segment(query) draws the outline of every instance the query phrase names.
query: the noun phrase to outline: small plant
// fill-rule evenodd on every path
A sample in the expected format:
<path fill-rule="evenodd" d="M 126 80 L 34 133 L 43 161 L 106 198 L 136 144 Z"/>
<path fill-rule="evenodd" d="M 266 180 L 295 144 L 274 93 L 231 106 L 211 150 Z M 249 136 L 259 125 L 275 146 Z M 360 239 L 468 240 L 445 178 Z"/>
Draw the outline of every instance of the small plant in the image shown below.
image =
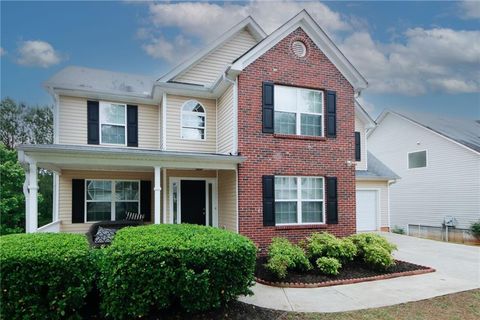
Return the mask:
<path fill-rule="evenodd" d="M 339 272 L 339 270 L 342 266 L 340 262 L 337 259 L 333 258 L 325 257 L 321 257 L 316 260 L 316 265 L 321 272 L 328 275 L 337 275 Z"/>
<path fill-rule="evenodd" d="M 314 233 L 303 242 L 306 252 L 308 258 L 313 261 L 321 257 L 325 257 L 334 258 L 345 263 L 353 260 L 357 253 L 357 249 L 353 242 L 349 238 L 340 239 L 331 234 L 324 232 L 320 233 Z"/>
<path fill-rule="evenodd" d="M 405 234 L 405 230 L 401 227 L 397 226 L 394 226 L 391 230 L 392 233 L 400 234 L 404 235 L 402 234 Z"/>
<path fill-rule="evenodd" d="M 472 223 L 470 227 L 470 233 L 476 238 L 480 240 L 480 219 L 479 221 Z"/>
<path fill-rule="evenodd" d="M 311 265 L 302 248 L 292 243 L 288 240 L 284 238 L 274 238 L 268 249 L 268 263 L 264 266 L 276 276 L 281 279 L 286 277 L 288 270 L 311 270 Z"/>
<path fill-rule="evenodd" d="M 358 251 L 358 255 L 365 263 L 373 268 L 385 270 L 394 265 L 395 263 L 394 259 L 392 255 L 393 250 L 397 249 L 395 245 L 389 242 L 383 237 L 379 235 L 370 233 L 363 233 L 359 234 L 353 235 L 349 237 L 353 242 L 356 246 Z"/>

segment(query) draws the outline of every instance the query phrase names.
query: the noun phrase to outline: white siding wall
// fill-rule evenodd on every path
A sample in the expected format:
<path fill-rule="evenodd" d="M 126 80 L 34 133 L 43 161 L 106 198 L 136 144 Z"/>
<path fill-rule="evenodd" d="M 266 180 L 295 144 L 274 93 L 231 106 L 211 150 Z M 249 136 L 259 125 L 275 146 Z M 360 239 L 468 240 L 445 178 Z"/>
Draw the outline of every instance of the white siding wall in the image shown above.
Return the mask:
<path fill-rule="evenodd" d="M 221 74 L 227 66 L 233 62 L 233 61 L 247 51 L 256 44 L 256 41 L 250 33 L 244 29 L 229 41 L 209 54 L 202 60 L 182 74 L 176 77 L 175 80 L 181 82 L 209 85 L 213 83 Z"/>
<path fill-rule="evenodd" d="M 356 180 L 356 186 L 357 190 L 360 189 L 374 189 L 379 191 L 380 202 L 379 207 L 380 212 L 379 213 L 379 217 L 377 217 L 377 226 L 382 227 L 389 227 L 388 214 L 388 181 L 374 181 Z"/>
<path fill-rule="evenodd" d="M 232 170 L 219 170 L 218 173 L 218 227 L 237 232 L 237 181 L 236 171 Z"/>
<path fill-rule="evenodd" d="M 389 113 L 369 138 L 368 143 L 369 150 L 402 178 L 390 187 L 391 226 L 399 226 L 404 227 L 408 224 L 419 224 L 440 227 L 446 215 L 454 216 L 459 222 L 458 228 L 468 228 L 472 222 L 480 219 L 480 155 L 442 137 L 432 132 L 395 115 Z M 407 152 L 427 150 L 427 168 L 408 169 Z"/>
<path fill-rule="evenodd" d="M 360 132 L 361 150 L 361 161 L 357 161 L 356 164 L 356 170 L 367 170 L 367 155 L 366 136 L 366 132 L 365 125 L 356 115 L 355 118 L 355 130 L 356 132 Z"/>
<path fill-rule="evenodd" d="M 233 122 L 233 86 L 230 86 L 222 96 L 217 101 L 218 105 L 217 118 L 218 123 L 217 142 L 217 152 L 227 154 L 233 152 L 233 137 L 234 133 L 233 131 L 234 127 Z"/>
<path fill-rule="evenodd" d="M 87 145 L 87 99 L 83 98 L 60 96 L 59 103 L 59 144 L 78 144 Z M 155 105 L 138 105 L 138 130 L 139 148 L 156 149 L 160 147 L 159 122 L 159 117 L 160 107 Z M 124 103 L 120 101 L 118 103 Z"/>
<path fill-rule="evenodd" d="M 167 95 L 166 136 L 167 150 L 170 151 L 183 151 L 198 152 L 215 153 L 217 148 L 216 143 L 216 120 L 216 101 L 211 99 L 195 99 L 203 105 L 206 110 L 206 140 L 189 140 L 181 138 L 181 108 L 186 101 L 194 99 L 194 98 L 179 96 Z"/>

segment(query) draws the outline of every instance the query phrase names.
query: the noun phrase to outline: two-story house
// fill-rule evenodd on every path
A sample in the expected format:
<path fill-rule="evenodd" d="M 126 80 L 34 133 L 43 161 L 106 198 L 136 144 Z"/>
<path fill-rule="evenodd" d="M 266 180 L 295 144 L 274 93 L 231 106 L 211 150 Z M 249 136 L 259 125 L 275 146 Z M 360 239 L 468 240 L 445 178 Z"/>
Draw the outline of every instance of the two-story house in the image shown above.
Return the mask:
<path fill-rule="evenodd" d="M 124 219 L 127 212 L 142 213 L 150 223 L 193 223 L 220 227 L 249 236 L 260 246 L 266 246 L 274 236 L 286 236 L 295 240 L 314 231 L 325 230 L 341 236 L 356 232 L 356 209 L 355 130 L 364 138 L 366 127 L 374 123 L 360 107 L 355 105 L 355 98 L 367 85 L 366 81 L 306 11 L 302 11 L 268 36 L 250 16 L 230 29 L 209 46 L 158 79 L 77 67 L 67 67 L 51 78 L 45 85 L 55 100 L 54 121 L 55 143 L 50 145 L 24 145 L 19 147 L 19 158 L 26 168 L 25 194 L 27 199 L 27 232 L 50 231 L 85 232 L 94 221 Z M 37 223 L 37 171 L 39 167 L 55 172 L 53 223 L 39 229 Z M 375 181 L 368 177 L 366 147 L 360 148 L 366 139 L 358 139 L 357 167 L 367 173 L 361 179 Z M 367 190 L 372 182 L 363 181 Z"/>

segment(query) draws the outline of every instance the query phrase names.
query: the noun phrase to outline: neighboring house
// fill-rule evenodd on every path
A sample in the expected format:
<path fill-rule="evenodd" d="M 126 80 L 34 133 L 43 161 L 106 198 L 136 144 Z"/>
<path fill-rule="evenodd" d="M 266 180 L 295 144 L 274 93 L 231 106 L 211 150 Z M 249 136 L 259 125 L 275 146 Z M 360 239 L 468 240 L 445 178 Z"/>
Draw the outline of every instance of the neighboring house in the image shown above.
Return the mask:
<path fill-rule="evenodd" d="M 355 130 L 365 136 L 364 127 L 373 125 L 373 121 L 354 104 L 354 99 L 368 84 L 305 10 L 268 35 L 249 17 L 230 29 L 209 46 L 159 79 L 77 67 L 67 67 L 51 78 L 45 85 L 55 99 L 54 122 L 55 142 L 51 145 L 24 145 L 19 147 L 19 158 L 26 168 L 25 194 L 27 199 L 27 232 L 48 231 L 85 232 L 93 221 L 125 218 L 126 212 L 141 212 L 150 223 L 195 223 L 220 227 L 249 236 L 263 248 L 275 236 L 285 236 L 295 240 L 316 231 L 328 231 L 341 236 L 356 232 L 355 178 L 361 180 L 362 188 L 358 192 L 378 189 L 375 229 L 385 226 L 383 203 L 388 197 L 384 193 L 391 176 L 366 165 L 366 147 L 361 148 L 361 158 L 355 171 Z M 39 229 L 37 222 L 37 171 L 39 167 L 54 171 L 54 222 Z"/>
<path fill-rule="evenodd" d="M 419 113 L 412 114 L 384 111 L 378 119 L 376 127 L 368 133 L 368 149 L 380 160 L 402 177 L 391 187 L 390 200 L 391 211 L 390 216 L 390 225 L 400 227 L 407 231 L 410 227 L 411 234 L 424 226 L 426 232 L 433 232 L 427 227 L 434 227 L 441 233 L 445 217 L 453 217 L 458 229 L 468 229 L 472 222 L 480 220 L 480 121 L 451 118 L 441 118 L 437 116 Z"/>

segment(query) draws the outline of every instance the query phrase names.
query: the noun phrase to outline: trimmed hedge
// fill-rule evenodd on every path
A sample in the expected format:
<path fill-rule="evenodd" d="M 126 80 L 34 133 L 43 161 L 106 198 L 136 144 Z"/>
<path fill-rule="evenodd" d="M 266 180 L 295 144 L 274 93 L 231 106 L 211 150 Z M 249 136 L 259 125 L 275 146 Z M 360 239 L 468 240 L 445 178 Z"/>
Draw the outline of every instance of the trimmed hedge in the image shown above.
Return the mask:
<path fill-rule="evenodd" d="M 325 257 L 334 258 L 341 262 L 345 263 L 353 260 L 357 254 L 357 248 L 351 240 L 347 238 L 338 238 L 331 234 L 326 232 L 319 233 L 315 232 L 310 235 L 303 243 L 307 256 L 311 261 L 315 261 L 321 257 Z"/>
<path fill-rule="evenodd" d="M 100 280 L 98 284 L 101 298 L 101 308 L 105 316 L 118 319 L 145 316 L 151 311 L 166 308 L 176 303 L 188 312 L 208 310 L 236 298 L 239 295 L 252 293 L 249 288 L 254 282 L 254 273 L 257 249 L 251 240 L 243 236 L 216 228 L 184 224 L 182 225 L 153 225 L 137 227 L 128 227 L 118 231 L 111 246 L 102 250 L 99 259 Z"/>
<path fill-rule="evenodd" d="M 396 245 L 391 243 L 385 238 L 377 234 L 369 233 L 363 233 L 350 236 L 349 239 L 356 245 L 358 252 L 358 257 L 360 258 L 369 266 L 376 269 L 385 270 L 394 265 L 395 265 L 395 261 L 393 257 L 392 252 L 397 249 Z"/>
<path fill-rule="evenodd" d="M 288 270 L 304 270 L 302 271 L 310 270 L 312 267 L 302 248 L 292 243 L 286 238 L 277 237 L 272 239 L 272 242 L 268 249 L 268 263 L 264 266 L 279 278 L 286 278 Z"/>
<path fill-rule="evenodd" d="M 0 318 L 5 319 L 62 319 L 74 317 L 79 317 L 79 309 L 84 305 L 86 296 L 92 287 L 94 276 L 94 266 L 87 241 L 84 235 L 56 233 L 38 233 L 36 234 L 14 234 L 0 237 L 0 263 L 1 267 L 0 278 L 1 287 Z"/>

